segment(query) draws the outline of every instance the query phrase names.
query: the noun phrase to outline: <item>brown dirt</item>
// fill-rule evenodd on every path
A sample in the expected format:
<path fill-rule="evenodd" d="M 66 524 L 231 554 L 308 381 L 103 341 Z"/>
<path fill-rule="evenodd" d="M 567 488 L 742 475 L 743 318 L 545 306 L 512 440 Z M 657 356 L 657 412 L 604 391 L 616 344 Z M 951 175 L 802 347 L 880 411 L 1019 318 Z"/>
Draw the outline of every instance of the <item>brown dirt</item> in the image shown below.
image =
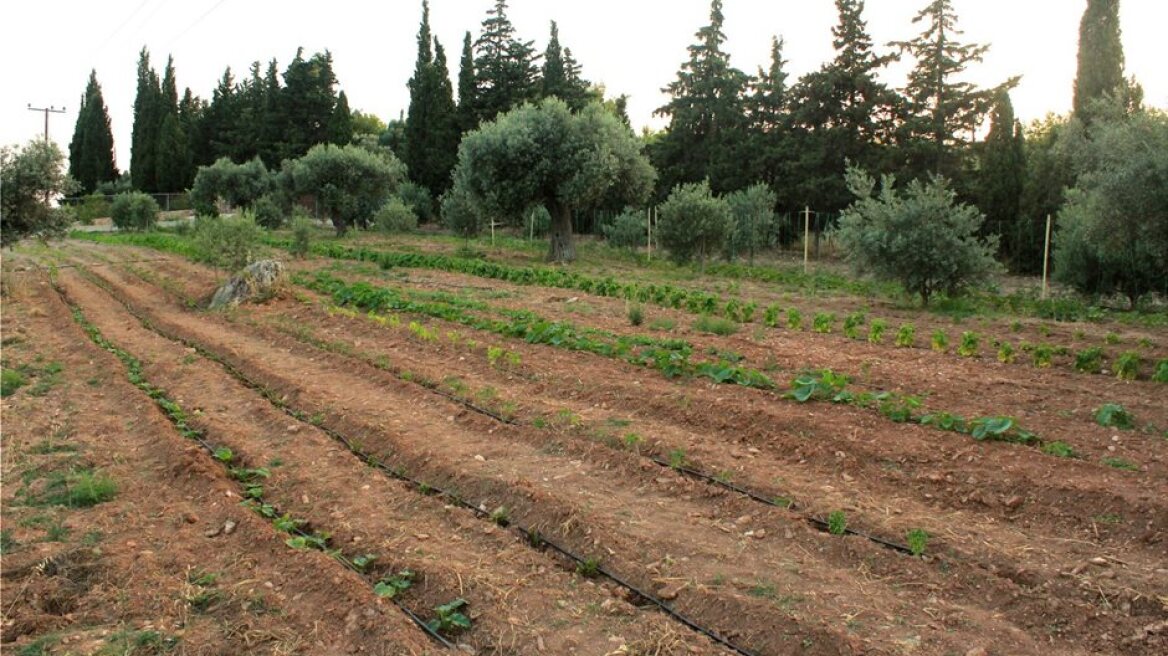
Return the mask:
<path fill-rule="evenodd" d="M 1116 452 L 1105 450 L 1111 433 L 1059 408 L 1091 402 L 1084 375 L 985 363 L 857 344 L 838 337 L 776 333 L 758 341 L 685 334 L 695 345 L 737 349 L 755 362 L 770 354 L 782 367 L 828 366 L 847 371 L 868 360 L 871 384 L 902 379 L 905 391 L 925 391 L 945 409 L 973 414 L 984 402 L 1071 443 L 1085 454 L 1119 453 L 1142 464 L 1139 472 L 1119 472 L 1088 462 L 1052 458 L 1025 446 L 983 443 L 917 426 L 893 424 L 872 411 L 828 405 L 797 405 L 769 393 L 692 381 L 669 381 L 652 371 L 594 356 L 535 346 L 425 319 L 441 338 L 421 341 L 405 328 L 325 311 L 312 293 L 297 289 L 266 304 L 218 316 L 190 310 L 182 299 L 204 296 L 217 280 L 213 272 L 177 259 L 113 266 L 133 250 L 85 245 L 68 249 L 79 270 L 62 269 L 61 286 L 108 338 L 144 360 L 146 377 L 201 412 L 195 423 L 252 464 L 281 459 L 264 489 L 278 505 L 333 533 L 336 544 L 383 546 L 386 568 L 410 567 L 421 574 L 409 606 L 422 611 L 460 594 L 470 600 L 476 627 L 459 639 L 478 651 L 610 653 L 626 643 L 643 654 L 714 650 L 709 643 L 657 611 L 630 605 L 613 586 L 578 578 L 558 559 L 517 542 L 512 534 L 375 474 L 313 426 L 292 420 L 210 361 L 191 356 L 182 345 L 137 322 L 122 301 L 163 333 L 199 344 L 328 428 L 350 436 L 371 452 L 488 509 L 504 505 L 515 522 L 532 527 L 649 591 L 671 598 L 674 607 L 756 653 L 966 654 L 982 646 L 988 654 L 1143 654 L 1163 647 L 1163 634 L 1140 630 L 1168 617 L 1168 577 L 1163 558 L 1166 519 L 1163 440 L 1126 433 Z M 858 537 L 834 537 L 807 527 L 802 513 L 821 515 L 845 508 L 850 524 L 898 541 L 910 528 L 925 528 L 933 537 L 925 558 L 906 557 Z M 761 491 L 794 497 L 800 510 L 786 512 L 680 476 L 644 458 L 676 449 L 705 469 Z M 563 291 L 520 288 L 523 297 L 491 300 L 500 307 L 518 307 L 620 332 L 623 306 L 588 297 L 595 314 L 572 314 L 547 299 Z M 517 423 L 503 424 L 421 386 L 418 379 L 440 382 L 455 375 L 474 404 L 507 409 Z M 1004 387 L 1034 385 L 1035 392 L 965 400 L 959 389 L 989 369 Z M 411 271 L 409 285 L 424 289 L 477 286 L 507 289 L 497 282 Z M 1115 400 L 1159 420 L 1149 383 L 1114 387 Z M 489 343 L 520 354 L 521 365 L 491 365 L 484 353 Z M 645 437 L 638 453 L 621 446 L 628 431 Z"/>

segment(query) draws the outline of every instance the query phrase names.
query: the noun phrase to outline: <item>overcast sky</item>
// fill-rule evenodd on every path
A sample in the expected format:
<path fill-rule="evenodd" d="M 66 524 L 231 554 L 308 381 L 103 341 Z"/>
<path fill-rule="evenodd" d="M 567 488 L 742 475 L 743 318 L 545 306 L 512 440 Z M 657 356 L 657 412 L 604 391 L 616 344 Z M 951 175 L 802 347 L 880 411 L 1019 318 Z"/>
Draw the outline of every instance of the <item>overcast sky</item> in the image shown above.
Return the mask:
<path fill-rule="evenodd" d="M 407 81 L 413 70 L 421 0 L 326 0 L 36 0 L 29 2 L 4 1 L 0 13 L 4 28 L 0 48 L 5 90 L 0 102 L 0 144 L 24 143 L 43 132 L 43 114 L 28 111 L 27 105 L 66 107 L 68 112 L 50 117 L 50 136 L 65 148 L 72 134 L 79 100 L 91 68 L 96 70 L 112 120 L 119 168 L 128 167 L 137 53 L 145 44 L 160 75 L 168 55 L 174 55 L 180 95 L 184 86 L 206 99 L 227 65 L 241 78 L 252 61 L 278 59 L 281 73 L 299 45 L 309 52 L 331 49 L 340 84 L 352 107 L 390 120 L 408 107 Z M 534 41 L 539 52 L 545 47 L 550 19 L 559 22 L 562 45 L 571 48 L 588 79 L 605 84 L 610 95 L 630 94 L 629 114 L 635 126 L 663 126 L 651 113 L 666 101 L 659 89 L 674 79 L 698 28 L 708 22 L 709 0 L 511 0 L 509 13 L 520 37 Z M 1016 74 L 1024 77 L 1012 96 L 1020 119 L 1027 120 L 1069 111 L 1075 72 L 1078 24 L 1087 0 L 953 0 L 967 41 L 992 44 L 984 63 L 969 73 L 970 81 L 989 86 Z M 830 31 L 837 18 L 832 0 L 724 0 L 725 28 L 733 65 L 751 73 L 768 61 L 771 34 L 785 38 L 789 72 L 794 78 L 818 67 L 833 56 Z M 1127 68 L 1144 85 L 1148 105 L 1168 107 L 1168 74 L 1164 67 L 1163 29 L 1168 12 L 1163 0 L 1122 0 L 1121 23 Z M 455 80 L 463 35 L 469 29 L 475 37 L 492 0 L 431 0 L 432 30 L 445 46 Z M 927 0 L 868 0 L 865 15 L 876 44 L 912 38 L 920 29 L 910 21 Z M 889 69 L 885 81 L 902 87 L 908 63 Z"/>

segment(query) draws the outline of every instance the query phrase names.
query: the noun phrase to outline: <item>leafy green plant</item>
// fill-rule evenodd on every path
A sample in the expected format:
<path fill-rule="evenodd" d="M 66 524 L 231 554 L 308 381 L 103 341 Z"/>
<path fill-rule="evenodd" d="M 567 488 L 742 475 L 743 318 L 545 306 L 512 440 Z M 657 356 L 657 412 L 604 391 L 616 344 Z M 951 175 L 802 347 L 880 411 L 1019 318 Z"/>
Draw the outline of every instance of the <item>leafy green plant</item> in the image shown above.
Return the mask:
<path fill-rule="evenodd" d="M 1102 369 L 1102 362 L 1103 352 L 1101 347 L 1091 347 L 1080 351 L 1076 354 L 1074 366 L 1077 371 L 1088 373 L 1099 373 Z"/>
<path fill-rule="evenodd" d="M 1122 458 L 1116 457 L 1104 457 L 1102 460 L 1103 464 L 1113 468 L 1125 471 L 1138 471 L 1139 467 L 1135 464 Z"/>
<path fill-rule="evenodd" d="M 1168 383 L 1168 359 L 1162 359 L 1157 363 L 1156 368 L 1151 380 L 1155 382 Z"/>
<path fill-rule="evenodd" d="M 350 562 L 357 571 L 362 572 L 367 571 L 378 558 L 376 554 L 364 554 L 353 557 Z"/>
<path fill-rule="evenodd" d="M 139 231 L 150 230 L 156 223 L 160 209 L 158 204 L 150 194 L 135 191 L 122 193 L 115 196 L 110 207 L 110 217 L 114 226 L 123 231 Z"/>
<path fill-rule="evenodd" d="M 57 472 L 52 475 L 41 494 L 31 501 L 39 505 L 60 505 L 72 508 L 87 508 L 113 499 L 117 492 L 117 484 L 107 475 L 94 469 L 77 469 L 64 473 Z"/>
<path fill-rule="evenodd" d="M 845 317 L 843 325 L 843 334 L 850 339 L 859 339 L 859 329 L 866 321 L 866 316 L 862 313 L 850 313 Z"/>
<path fill-rule="evenodd" d="M 445 604 L 435 607 L 436 618 L 427 622 L 427 627 L 432 631 L 440 633 L 450 633 L 472 628 L 472 624 L 470 618 L 460 611 L 469 604 L 465 599 L 459 598 Z"/>
<path fill-rule="evenodd" d="M 679 448 L 670 451 L 668 455 L 668 461 L 670 466 L 674 468 L 681 468 L 686 466 L 687 462 L 685 451 Z"/>
<path fill-rule="evenodd" d="M 1015 353 L 1014 349 L 1009 342 L 1002 341 L 998 346 L 998 350 L 997 357 L 998 361 L 1004 364 L 1009 364 L 1015 362 Z"/>
<path fill-rule="evenodd" d="M 1134 422 L 1132 417 L 1122 405 L 1114 403 L 1105 403 L 1096 409 L 1093 416 L 1096 422 L 1101 426 L 1108 427 L 1112 427 L 1124 430 L 1129 430 L 1134 428 Z"/>
<path fill-rule="evenodd" d="M 1034 366 L 1041 368 L 1049 368 L 1053 365 L 1054 348 L 1048 344 L 1040 344 L 1034 347 L 1032 355 Z"/>
<path fill-rule="evenodd" d="M 1105 336 L 1105 343 L 1109 345 L 1118 345 L 1121 341 L 1120 336 L 1116 333 L 1112 332 L 1108 332 Z"/>
<path fill-rule="evenodd" d="M 10 396 L 27 383 L 25 376 L 19 370 L 4 368 L 0 374 L 0 397 L 6 398 Z"/>
<path fill-rule="evenodd" d="M 978 353 L 980 339 L 976 332 L 964 331 L 961 336 L 961 341 L 957 350 L 957 354 L 962 357 L 975 357 Z"/>
<path fill-rule="evenodd" d="M 576 573 L 586 578 L 594 578 L 599 574 L 600 564 L 600 559 L 595 557 L 589 557 L 577 563 L 576 568 Z"/>
<path fill-rule="evenodd" d="M 374 586 L 374 593 L 381 598 L 393 599 L 412 586 L 415 577 L 415 573 L 407 568 L 396 573 L 386 575 L 379 580 Z"/>
<path fill-rule="evenodd" d="M 902 348 L 910 348 L 914 346 L 915 340 L 915 326 L 911 323 L 901 324 L 898 330 L 895 339 L 895 346 Z"/>
<path fill-rule="evenodd" d="M 990 440 L 1014 442 L 1025 444 L 1037 441 L 1037 437 L 1032 433 L 1020 428 L 1014 418 L 1005 416 L 990 416 L 975 419 L 969 423 L 970 435 L 977 440 Z"/>
<path fill-rule="evenodd" d="M 641 326 L 644 320 L 644 311 L 642 305 L 636 303 L 629 305 L 627 314 L 630 325 L 635 326 Z"/>
<path fill-rule="evenodd" d="M 230 463 L 234 458 L 234 453 L 230 448 L 223 446 L 216 448 L 213 453 L 213 457 L 223 463 Z"/>
<path fill-rule="evenodd" d="M 312 220 L 307 215 L 295 215 L 291 224 L 291 241 L 289 247 L 289 252 L 294 256 L 298 258 L 303 258 L 307 256 L 311 249 L 311 244 L 314 228 Z"/>
<path fill-rule="evenodd" d="M 1135 380 L 1138 374 L 1140 363 L 1140 358 L 1139 354 L 1133 351 L 1126 351 L 1119 356 L 1115 362 L 1114 368 L 1118 379 L 1125 380 Z"/>
<path fill-rule="evenodd" d="M 967 424 L 965 419 L 961 416 L 945 412 L 927 414 L 920 417 L 919 422 L 923 425 L 932 426 L 942 430 L 958 432 L 962 433 L 967 432 Z"/>
<path fill-rule="evenodd" d="M 702 332 L 725 336 L 733 334 L 738 331 L 738 325 L 732 321 L 708 315 L 702 315 L 693 323 L 693 329 L 697 331 Z"/>
<path fill-rule="evenodd" d="M 842 535 L 846 533 L 847 525 L 846 514 L 840 509 L 829 514 L 827 522 L 829 532 L 834 535 Z"/>
<path fill-rule="evenodd" d="M 626 448 L 634 452 L 639 451 L 640 446 L 643 441 L 643 438 L 635 432 L 629 432 L 624 435 L 622 439 Z"/>
<path fill-rule="evenodd" d="M 492 522 L 500 526 L 507 527 L 510 523 L 510 510 L 504 506 L 499 506 L 492 511 L 489 516 Z"/>
<path fill-rule="evenodd" d="M 931 344 L 932 350 L 942 353 L 946 352 L 948 348 L 949 342 L 947 334 L 942 329 L 937 329 L 932 333 L 931 340 Z"/>
<path fill-rule="evenodd" d="M 778 326 L 779 317 L 781 310 L 779 306 L 772 304 L 773 305 L 768 305 L 764 312 L 764 325 L 768 327 L 774 328 Z"/>
<path fill-rule="evenodd" d="M 868 342 L 874 344 L 878 344 L 882 343 L 887 326 L 886 321 L 879 319 L 875 319 L 870 323 L 868 335 Z"/>
<path fill-rule="evenodd" d="M 920 556 L 925 553 L 929 537 L 929 535 L 924 529 L 916 528 L 907 532 L 906 537 L 906 541 L 911 553 L 915 556 Z"/>
<path fill-rule="evenodd" d="M 1010 324 L 1010 330 L 1015 333 L 1021 332 L 1023 326 L 1021 320 L 1013 320 Z"/>
<path fill-rule="evenodd" d="M 801 330 L 803 321 L 802 313 L 796 308 L 792 307 L 787 309 L 786 316 L 786 322 L 788 329 L 795 330 Z"/>
<path fill-rule="evenodd" d="M 838 374 L 829 369 L 816 372 L 803 373 L 792 380 L 790 384 L 791 390 L 787 396 L 801 403 L 813 400 L 825 400 L 840 401 L 845 400 L 841 396 L 849 381 L 848 377 L 843 374 Z"/>
<path fill-rule="evenodd" d="M 1048 455 L 1064 458 L 1073 458 L 1077 455 L 1073 448 L 1067 443 L 1060 441 L 1055 441 L 1044 444 L 1041 448 L 1042 452 Z"/>
<path fill-rule="evenodd" d="M 672 331 L 676 326 L 676 321 L 670 318 L 660 317 L 652 320 L 649 324 L 650 329 L 663 331 Z"/>
<path fill-rule="evenodd" d="M 195 252 L 194 259 L 230 271 L 238 271 L 260 257 L 263 232 L 249 212 L 241 212 L 237 218 L 217 218 L 201 217 L 197 219 L 191 234 L 190 242 Z"/>
<path fill-rule="evenodd" d="M 817 333 L 827 334 L 831 332 L 836 318 L 834 313 L 817 313 L 813 318 L 813 331 Z"/>

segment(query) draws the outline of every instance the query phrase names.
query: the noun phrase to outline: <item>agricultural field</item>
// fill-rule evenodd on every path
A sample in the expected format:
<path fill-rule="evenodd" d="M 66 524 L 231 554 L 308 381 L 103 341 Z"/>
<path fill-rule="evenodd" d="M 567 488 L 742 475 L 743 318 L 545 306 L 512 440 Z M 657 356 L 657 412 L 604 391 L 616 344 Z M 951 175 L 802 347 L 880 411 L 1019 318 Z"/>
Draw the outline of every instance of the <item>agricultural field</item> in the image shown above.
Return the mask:
<path fill-rule="evenodd" d="M 1156 654 L 1168 651 L 1168 325 L 1163 313 L 1119 313 L 1019 294 L 976 297 L 923 310 L 886 287 L 825 272 L 806 275 L 789 266 L 712 265 L 703 274 L 582 245 L 580 261 L 568 268 L 540 265 L 542 251 L 510 238 L 493 247 L 434 236 L 320 238 L 303 260 L 289 257 L 284 237 L 266 238 L 289 272 L 275 296 L 220 313 L 202 309 L 226 274 L 202 264 L 182 234 L 77 235 L 59 245 L 18 247 L 3 258 L 3 649 L 5 653 L 736 654 L 1021 655 Z"/>

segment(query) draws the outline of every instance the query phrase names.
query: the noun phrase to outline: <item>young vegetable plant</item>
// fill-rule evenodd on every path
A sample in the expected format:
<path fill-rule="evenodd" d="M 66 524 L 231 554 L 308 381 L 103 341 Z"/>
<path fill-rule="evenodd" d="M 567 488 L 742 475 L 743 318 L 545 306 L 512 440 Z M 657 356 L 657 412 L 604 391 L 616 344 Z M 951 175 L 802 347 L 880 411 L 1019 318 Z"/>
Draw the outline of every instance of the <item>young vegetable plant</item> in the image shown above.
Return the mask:
<path fill-rule="evenodd" d="M 1061 441 L 1055 441 L 1043 445 L 1041 449 L 1044 454 L 1062 458 L 1073 458 L 1078 455 L 1069 444 Z"/>
<path fill-rule="evenodd" d="M 1168 359 L 1163 359 L 1158 362 L 1156 366 L 1155 372 L 1152 377 L 1151 380 L 1155 382 L 1168 383 Z"/>
<path fill-rule="evenodd" d="M 895 346 L 902 348 L 910 348 L 914 346 L 915 340 L 915 327 L 912 323 L 901 324 L 897 332 L 895 340 Z"/>
<path fill-rule="evenodd" d="M 932 350 L 941 353 L 947 352 L 949 342 L 947 334 L 942 329 L 936 329 L 931 336 L 931 344 Z"/>
<path fill-rule="evenodd" d="M 1038 344 L 1033 351 L 1033 365 L 1040 368 L 1050 368 L 1053 362 L 1054 348 L 1048 344 Z"/>
<path fill-rule="evenodd" d="M 868 339 L 869 343 L 876 344 L 882 343 L 887 326 L 886 322 L 881 319 L 874 319 L 869 326 Z"/>
<path fill-rule="evenodd" d="M 837 510 L 829 514 L 827 522 L 829 532 L 834 535 L 843 535 L 846 533 L 847 525 L 846 514 L 841 510 Z"/>
<path fill-rule="evenodd" d="M 792 330 L 801 330 L 802 327 L 803 319 L 801 312 L 795 308 L 788 308 L 786 315 L 786 319 L 787 327 Z"/>
<path fill-rule="evenodd" d="M 1120 355 L 1116 361 L 1114 367 L 1117 378 L 1124 380 L 1134 380 L 1137 376 L 1140 364 L 1140 357 L 1135 351 L 1127 351 Z"/>
<path fill-rule="evenodd" d="M 1091 347 L 1080 351 L 1076 354 L 1074 367 L 1078 371 L 1086 373 L 1099 373 L 1102 368 L 1102 362 L 1103 352 L 1101 347 Z"/>
<path fill-rule="evenodd" d="M 415 576 L 414 572 L 408 569 L 404 569 L 394 574 L 388 574 L 375 584 L 374 589 L 374 593 L 383 598 L 393 599 L 398 595 L 411 587 Z"/>
<path fill-rule="evenodd" d="M 1134 429 L 1134 422 L 1132 417 L 1122 405 L 1113 403 L 1105 403 L 1094 412 L 1094 419 L 1100 426 L 1116 428 L 1126 430 Z"/>
<path fill-rule="evenodd" d="M 859 327 L 865 323 L 867 317 L 862 313 L 853 313 L 846 316 L 844 320 L 843 329 L 844 335 L 850 339 L 859 339 Z"/>
<path fill-rule="evenodd" d="M 929 535 L 925 530 L 918 528 L 907 532 L 906 537 L 906 541 L 911 553 L 915 556 L 920 556 L 924 554 L 927 546 Z"/>
<path fill-rule="evenodd" d="M 471 628 L 472 624 L 470 618 L 460 611 L 469 604 L 465 599 L 459 598 L 434 608 L 437 617 L 427 623 L 427 627 L 432 631 L 439 633 L 449 633 Z"/>
<path fill-rule="evenodd" d="M 1015 362 L 1015 352 L 1013 347 L 1008 342 L 1004 342 L 999 343 L 997 357 L 999 361 L 1004 364 L 1009 364 Z"/>
<path fill-rule="evenodd" d="M 644 311 L 642 306 L 638 303 L 629 305 L 627 314 L 630 325 L 635 326 L 641 326 L 644 320 Z"/>
<path fill-rule="evenodd" d="M 978 354 L 980 338 L 975 332 L 966 331 L 961 334 L 961 342 L 957 350 L 957 354 L 962 357 L 973 357 Z"/>
<path fill-rule="evenodd" d="M 817 313 L 813 319 L 813 330 L 817 333 L 827 334 L 831 332 L 836 318 L 834 313 Z"/>
<path fill-rule="evenodd" d="M 764 312 L 764 325 L 768 327 L 774 328 L 778 326 L 779 315 L 781 310 L 777 305 L 769 305 Z"/>

